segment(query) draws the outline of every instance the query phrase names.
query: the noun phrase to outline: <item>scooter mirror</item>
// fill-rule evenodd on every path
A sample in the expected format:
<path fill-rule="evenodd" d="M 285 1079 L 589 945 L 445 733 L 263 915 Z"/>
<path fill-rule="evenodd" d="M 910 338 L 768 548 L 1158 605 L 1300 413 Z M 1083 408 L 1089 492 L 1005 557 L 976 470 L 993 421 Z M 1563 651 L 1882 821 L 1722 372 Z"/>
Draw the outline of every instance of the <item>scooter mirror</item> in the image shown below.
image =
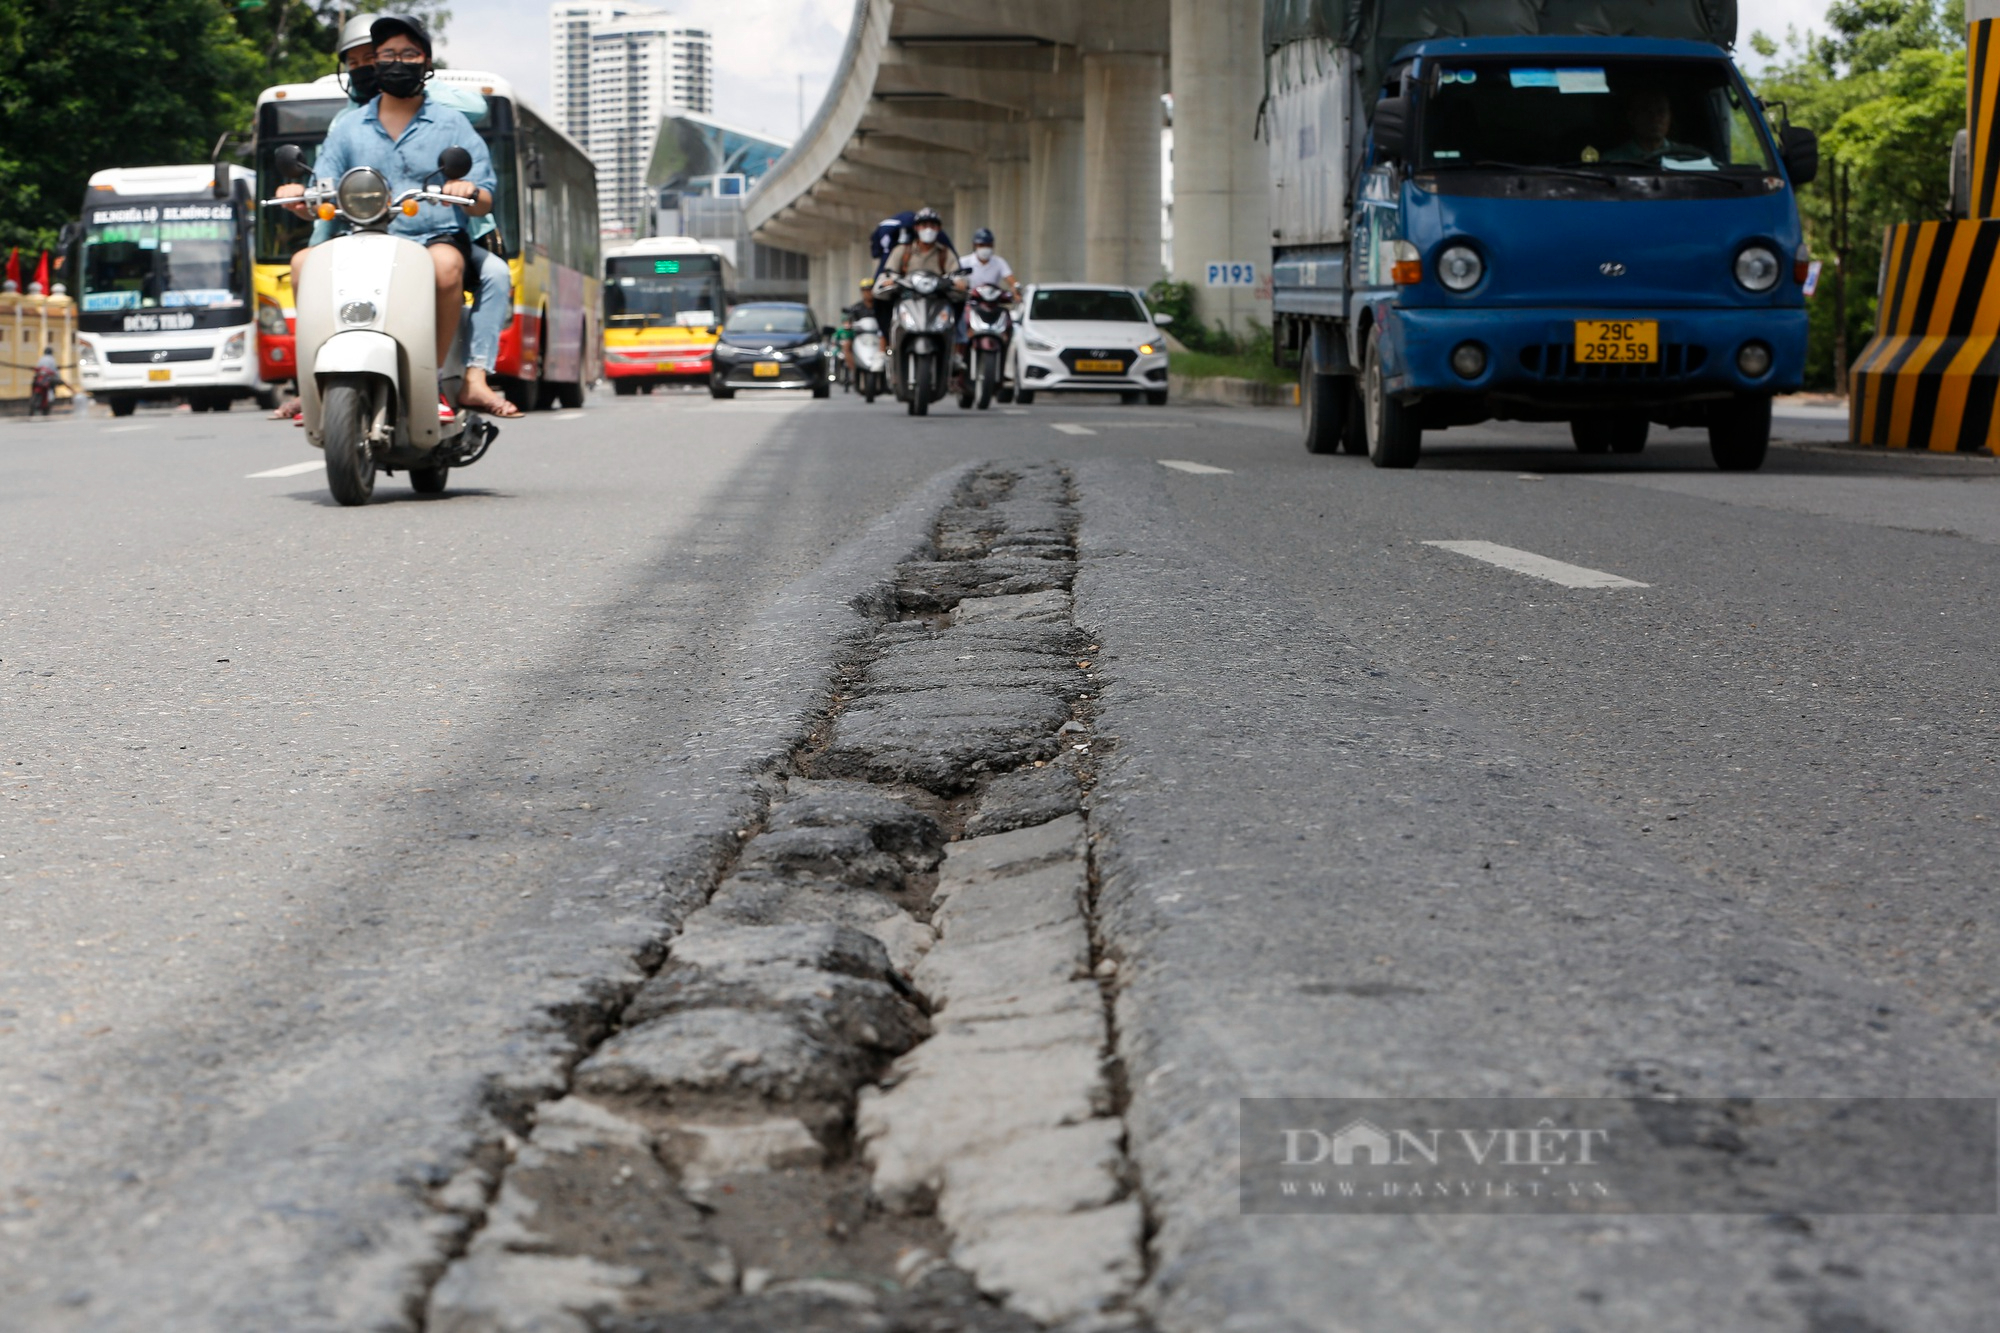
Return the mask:
<path fill-rule="evenodd" d="M 469 174 L 472 168 L 472 157 L 468 150 L 460 146 L 452 145 L 441 152 L 438 162 L 440 172 L 449 180 L 458 180 Z"/>
<path fill-rule="evenodd" d="M 296 179 L 305 176 L 309 169 L 302 150 L 297 144 L 285 144 L 278 147 L 274 155 L 274 159 L 278 172 L 285 177 Z"/>

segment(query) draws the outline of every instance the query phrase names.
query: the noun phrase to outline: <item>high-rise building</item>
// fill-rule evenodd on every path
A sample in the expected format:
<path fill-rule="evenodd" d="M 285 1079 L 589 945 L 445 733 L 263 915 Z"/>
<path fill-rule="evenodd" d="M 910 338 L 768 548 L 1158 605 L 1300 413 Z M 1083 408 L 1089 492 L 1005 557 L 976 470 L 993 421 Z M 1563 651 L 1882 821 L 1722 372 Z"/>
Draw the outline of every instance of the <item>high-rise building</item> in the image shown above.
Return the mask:
<path fill-rule="evenodd" d="M 598 170 L 601 226 L 609 234 L 635 235 L 644 229 L 650 203 L 645 176 L 662 119 L 676 113 L 708 114 L 713 110 L 714 76 L 710 33 L 677 24 L 663 11 L 596 0 L 560 0 L 551 9 L 553 115 L 560 126 L 586 148 Z"/>

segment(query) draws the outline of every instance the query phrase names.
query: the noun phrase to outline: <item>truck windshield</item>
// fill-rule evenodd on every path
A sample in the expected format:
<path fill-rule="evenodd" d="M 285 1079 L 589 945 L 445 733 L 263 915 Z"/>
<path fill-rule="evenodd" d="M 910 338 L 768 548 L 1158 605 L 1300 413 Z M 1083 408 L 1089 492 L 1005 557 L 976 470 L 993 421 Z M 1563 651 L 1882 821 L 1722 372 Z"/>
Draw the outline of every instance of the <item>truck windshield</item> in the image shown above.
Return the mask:
<path fill-rule="evenodd" d="M 1575 169 L 1656 173 L 1771 173 L 1776 170 L 1759 122 L 1729 64 L 1718 60 L 1563 60 L 1514 58 L 1439 62 L 1429 71 L 1422 115 L 1420 160 L 1424 168 Z"/>
<path fill-rule="evenodd" d="M 230 204 L 162 203 L 129 205 L 92 210 L 86 223 L 81 260 L 81 308 L 87 312 L 230 307 L 244 304 L 248 275 L 236 212 Z"/>

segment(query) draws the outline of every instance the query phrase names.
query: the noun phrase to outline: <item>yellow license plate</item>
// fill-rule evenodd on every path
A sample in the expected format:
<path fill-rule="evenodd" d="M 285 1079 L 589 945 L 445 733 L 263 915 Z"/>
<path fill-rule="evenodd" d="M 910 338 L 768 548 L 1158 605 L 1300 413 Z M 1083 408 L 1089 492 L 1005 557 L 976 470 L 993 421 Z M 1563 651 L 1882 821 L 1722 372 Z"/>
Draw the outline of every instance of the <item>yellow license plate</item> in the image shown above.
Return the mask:
<path fill-rule="evenodd" d="M 1579 364 L 1650 364 L 1659 361 L 1658 321 L 1580 321 L 1575 322 L 1575 361 Z"/>
<path fill-rule="evenodd" d="M 781 366 L 776 362 L 759 362 L 754 365 L 753 373 L 756 378 L 772 378 L 780 376 Z"/>
<path fill-rule="evenodd" d="M 149 370 L 148 375 L 149 382 L 170 382 L 172 373 L 169 368 L 154 368 Z"/>
<path fill-rule="evenodd" d="M 1076 363 L 1076 370 L 1080 373 L 1092 373 L 1097 372 L 1120 373 L 1125 369 L 1125 363 L 1121 360 L 1107 360 L 1079 359 Z"/>

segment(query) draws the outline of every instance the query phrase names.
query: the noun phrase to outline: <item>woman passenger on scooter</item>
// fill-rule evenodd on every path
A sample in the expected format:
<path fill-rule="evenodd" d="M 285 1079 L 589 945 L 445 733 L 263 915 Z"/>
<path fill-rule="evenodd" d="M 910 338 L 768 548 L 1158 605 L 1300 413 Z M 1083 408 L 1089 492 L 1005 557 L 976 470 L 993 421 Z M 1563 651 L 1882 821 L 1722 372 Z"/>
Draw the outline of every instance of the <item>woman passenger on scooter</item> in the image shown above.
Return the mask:
<path fill-rule="evenodd" d="M 441 192 L 470 200 L 463 212 L 476 217 L 490 213 L 497 182 L 486 146 L 463 114 L 425 96 L 424 87 L 432 71 L 432 43 L 421 21 L 405 15 L 383 15 L 372 22 L 378 96 L 359 116 L 349 117 L 331 127 L 313 169 L 316 176 L 337 181 L 354 166 L 371 166 L 385 177 L 392 195 L 426 186 L 437 175 L 436 164 L 443 149 L 458 145 L 472 156 L 472 169 L 464 178 L 438 186 Z M 445 366 L 463 312 L 463 284 L 471 248 L 466 222 L 459 209 L 424 203 L 413 217 L 399 214 L 390 221 L 389 232 L 425 245 L 436 269 L 437 365 Z M 464 406 L 497 412 L 504 400 L 483 384 L 484 394 L 476 393 L 469 375 L 462 396 Z M 303 195 L 304 185 L 293 183 L 279 187 L 279 196 Z M 440 394 L 440 416 L 449 417 L 452 407 Z M 292 210 L 303 217 L 310 216 L 303 203 Z"/>

